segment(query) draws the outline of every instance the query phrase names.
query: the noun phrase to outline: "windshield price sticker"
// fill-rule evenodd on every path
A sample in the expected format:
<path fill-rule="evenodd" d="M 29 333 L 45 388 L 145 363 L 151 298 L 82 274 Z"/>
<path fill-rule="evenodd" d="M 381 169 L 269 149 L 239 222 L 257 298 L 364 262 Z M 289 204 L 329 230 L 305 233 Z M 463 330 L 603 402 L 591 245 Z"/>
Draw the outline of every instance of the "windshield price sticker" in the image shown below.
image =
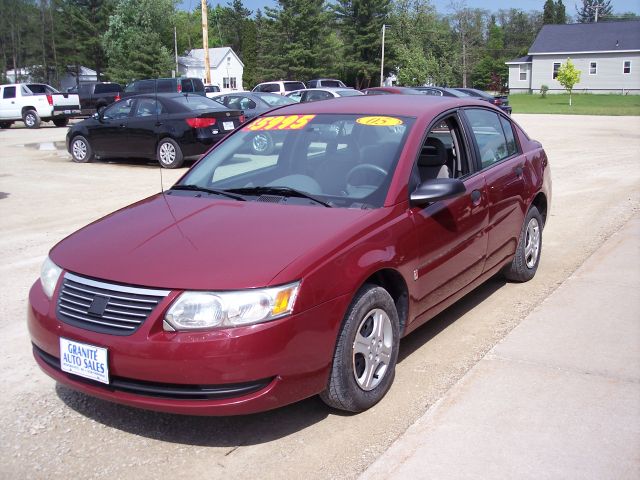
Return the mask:
<path fill-rule="evenodd" d="M 107 349 L 69 340 L 64 338 L 60 338 L 60 362 L 61 370 L 73 374 L 107 384 L 109 384 L 109 377 L 107 355 Z"/>
<path fill-rule="evenodd" d="M 365 117 L 361 117 L 356 120 L 356 122 L 363 125 L 372 126 L 395 126 L 404 124 L 402 120 L 398 118 L 383 116 L 367 116 Z"/>
<path fill-rule="evenodd" d="M 244 130 L 253 131 L 276 130 L 299 130 L 304 128 L 316 115 L 290 115 L 288 116 L 279 116 L 265 117 L 261 118 L 244 128 Z"/>

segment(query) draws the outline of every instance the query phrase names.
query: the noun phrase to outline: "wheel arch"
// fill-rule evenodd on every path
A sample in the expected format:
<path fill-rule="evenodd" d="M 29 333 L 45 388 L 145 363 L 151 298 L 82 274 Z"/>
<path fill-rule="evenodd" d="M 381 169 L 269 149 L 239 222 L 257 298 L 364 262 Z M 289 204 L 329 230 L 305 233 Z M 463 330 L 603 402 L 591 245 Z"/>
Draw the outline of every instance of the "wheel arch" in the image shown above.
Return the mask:
<path fill-rule="evenodd" d="M 23 106 L 21 110 L 21 116 L 25 116 L 23 115 L 28 111 L 32 110 L 36 112 L 39 116 L 40 115 L 38 112 L 36 107 L 34 106 Z"/>
<path fill-rule="evenodd" d="M 546 225 L 547 220 L 548 206 L 548 201 L 546 196 L 543 192 L 539 192 L 534 198 L 530 206 L 535 206 L 539 212 L 542 218 L 543 226 Z"/>
<path fill-rule="evenodd" d="M 400 336 L 403 336 L 408 319 L 409 301 L 409 295 L 407 283 L 404 278 L 397 270 L 390 268 L 384 268 L 373 273 L 363 282 L 358 291 L 366 284 L 372 284 L 377 285 L 385 289 L 391 296 L 395 304 L 400 324 Z"/>

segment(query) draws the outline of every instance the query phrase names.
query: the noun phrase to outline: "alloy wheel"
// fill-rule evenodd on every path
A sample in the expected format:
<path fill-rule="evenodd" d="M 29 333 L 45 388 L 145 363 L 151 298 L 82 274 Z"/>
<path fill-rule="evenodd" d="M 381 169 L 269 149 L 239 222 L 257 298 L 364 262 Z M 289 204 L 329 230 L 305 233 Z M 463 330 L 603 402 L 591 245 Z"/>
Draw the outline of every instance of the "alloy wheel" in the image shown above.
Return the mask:
<path fill-rule="evenodd" d="M 86 143 L 82 140 L 75 140 L 73 143 L 72 149 L 73 155 L 76 159 L 80 160 L 84 160 L 87 154 L 87 147 Z"/>
<path fill-rule="evenodd" d="M 525 261 L 528 268 L 532 268 L 535 266 L 538 259 L 540 248 L 540 227 L 536 218 L 531 218 L 527 226 L 525 241 Z"/>
<path fill-rule="evenodd" d="M 393 344 L 393 331 L 390 318 L 383 309 L 372 309 L 363 319 L 359 325 L 353 345 L 353 373 L 358 386 L 366 391 L 374 390 L 380 383 L 384 377 L 391 361 Z"/>

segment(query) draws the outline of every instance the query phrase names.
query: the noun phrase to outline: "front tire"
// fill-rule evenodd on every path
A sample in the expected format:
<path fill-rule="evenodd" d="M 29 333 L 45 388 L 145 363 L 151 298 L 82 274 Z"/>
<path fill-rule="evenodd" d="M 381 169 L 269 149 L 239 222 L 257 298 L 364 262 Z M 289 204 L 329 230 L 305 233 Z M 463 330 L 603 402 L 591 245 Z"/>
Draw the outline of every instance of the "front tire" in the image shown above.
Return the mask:
<path fill-rule="evenodd" d="M 525 282 L 531 280 L 535 275 L 539 264 L 542 247 L 542 238 L 543 222 L 542 217 L 536 207 L 532 206 L 525 217 L 516 252 L 511 264 L 506 267 L 504 271 L 504 276 L 509 280 L 515 282 Z"/>
<path fill-rule="evenodd" d="M 157 159 L 162 167 L 172 169 L 180 167 L 184 161 L 182 152 L 180 146 L 172 138 L 164 138 L 158 143 L 157 150 Z"/>
<path fill-rule="evenodd" d="M 385 289 L 376 285 L 367 284 L 358 292 L 346 314 L 338 339 L 327 389 L 319 395 L 329 407 L 352 412 L 360 412 L 368 409 L 380 401 L 387 392 L 393 382 L 399 347 L 399 339 L 400 331 L 398 314 L 393 300 Z"/>
<path fill-rule="evenodd" d="M 89 162 L 93 160 L 94 156 L 92 149 L 88 141 L 85 137 L 81 135 L 76 135 L 72 140 L 70 146 L 70 151 L 73 161 L 77 163 L 85 163 Z"/>
<path fill-rule="evenodd" d="M 30 129 L 35 129 L 40 128 L 41 120 L 38 114 L 35 110 L 28 110 L 23 113 L 23 121 L 26 127 Z"/>
<path fill-rule="evenodd" d="M 68 126 L 69 120 L 68 118 L 65 118 L 61 119 L 54 119 L 53 122 L 56 127 L 64 127 Z"/>

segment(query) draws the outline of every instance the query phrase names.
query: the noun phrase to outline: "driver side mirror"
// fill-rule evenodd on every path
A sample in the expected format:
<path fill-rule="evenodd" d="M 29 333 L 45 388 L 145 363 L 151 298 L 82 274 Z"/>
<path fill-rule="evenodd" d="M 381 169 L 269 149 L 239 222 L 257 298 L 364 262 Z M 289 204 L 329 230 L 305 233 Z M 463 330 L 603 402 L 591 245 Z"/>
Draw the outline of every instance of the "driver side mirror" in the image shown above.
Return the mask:
<path fill-rule="evenodd" d="M 420 184 L 410 196 L 411 204 L 422 207 L 434 202 L 460 196 L 466 192 L 466 188 L 463 182 L 458 179 L 443 178 L 428 180 Z"/>

